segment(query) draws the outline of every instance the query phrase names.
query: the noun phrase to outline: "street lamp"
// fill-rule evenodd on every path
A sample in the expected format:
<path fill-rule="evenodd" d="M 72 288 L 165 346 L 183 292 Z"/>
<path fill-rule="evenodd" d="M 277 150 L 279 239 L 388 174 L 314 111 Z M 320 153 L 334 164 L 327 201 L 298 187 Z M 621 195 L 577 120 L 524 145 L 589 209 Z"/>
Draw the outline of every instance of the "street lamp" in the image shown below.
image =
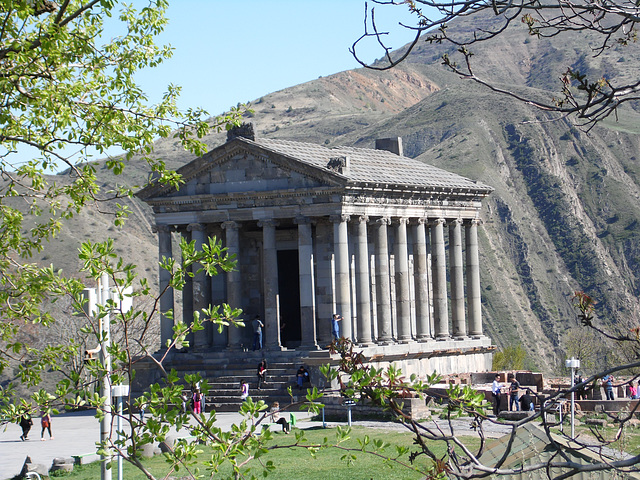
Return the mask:
<path fill-rule="evenodd" d="M 573 391 L 575 375 L 576 369 L 580 368 L 580 360 L 573 358 L 565 360 L 565 365 L 567 368 L 571 368 L 571 389 L 572 387 L 571 396 L 571 438 L 575 438 L 575 391 Z"/>
<path fill-rule="evenodd" d="M 104 401 L 104 413 L 100 428 L 100 440 L 103 445 L 107 446 L 110 435 L 112 419 L 112 395 L 119 397 L 119 408 L 122 409 L 122 398 L 125 390 L 124 386 L 113 387 L 111 383 L 111 360 L 109 350 L 111 345 L 110 322 L 110 316 L 107 312 L 99 321 L 99 329 L 101 337 L 99 348 L 100 361 L 104 370 L 100 385 L 100 394 Z M 89 300 L 84 304 L 85 312 L 89 315 L 95 315 L 97 311 L 97 305 L 106 306 L 109 299 L 119 302 L 121 311 L 126 312 L 132 307 L 131 295 L 132 287 L 127 287 L 120 295 L 115 287 L 112 291 L 109 287 L 109 277 L 108 273 L 103 273 L 98 281 L 98 290 L 90 288 L 84 290 L 84 296 Z M 111 458 L 110 448 L 107 454 L 101 454 L 101 480 L 112 480 L 112 470 L 107 466 Z M 118 457 L 118 478 L 122 479 L 122 459 Z M 122 431 L 118 422 L 118 432 Z M 122 413 L 120 409 L 119 422 Z M 126 389 L 128 396 L 128 385 Z"/>

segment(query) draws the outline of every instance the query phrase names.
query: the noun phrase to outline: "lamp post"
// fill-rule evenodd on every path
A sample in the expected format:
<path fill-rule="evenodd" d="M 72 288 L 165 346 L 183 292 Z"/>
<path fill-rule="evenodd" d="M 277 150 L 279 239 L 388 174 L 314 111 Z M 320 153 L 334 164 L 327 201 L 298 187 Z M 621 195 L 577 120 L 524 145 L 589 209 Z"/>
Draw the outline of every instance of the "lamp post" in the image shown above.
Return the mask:
<path fill-rule="evenodd" d="M 580 360 L 573 358 L 565 360 L 565 365 L 567 368 L 571 368 L 571 424 L 571 438 L 575 438 L 575 391 L 572 390 L 575 384 L 575 372 L 577 368 L 580 368 Z"/>
<path fill-rule="evenodd" d="M 100 384 L 100 395 L 104 399 L 103 410 L 103 417 L 100 423 L 100 442 L 105 445 L 106 453 L 101 454 L 101 480 L 112 480 L 112 469 L 107 467 L 112 457 L 110 449 L 106 447 L 110 438 L 112 419 L 112 396 L 118 397 L 119 414 L 117 427 L 118 437 L 121 430 L 122 404 L 122 396 L 128 396 L 129 386 L 111 386 L 111 360 L 109 350 L 111 346 L 110 321 L 110 316 L 107 312 L 99 321 L 100 342 L 97 349 L 100 354 L 100 362 L 104 369 L 103 375 Z M 106 306 L 109 298 L 119 302 L 120 310 L 124 312 L 128 311 L 132 306 L 130 295 L 132 288 L 127 286 L 120 294 L 117 290 L 111 291 L 109 284 L 109 275 L 104 272 L 98 282 L 97 292 L 93 289 L 85 289 L 84 293 L 88 301 L 85 305 L 85 312 L 90 315 L 95 315 L 97 311 L 97 305 Z M 118 478 L 122 480 L 122 458 L 118 456 Z"/>
<path fill-rule="evenodd" d="M 105 449 L 109 439 L 112 419 L 111 409 L 112 405 L 111 382 L 111 362 L 109 350 L 111 344 L 110 329 L 110 317 L 108 313 L 100 319 L 101 345 L 101 361 L 104 371 L 101 383 L 100 394 L 104 401 L 104 410 L 100 428 L 100 440 Z M 110 295 L 108 283 L 109 283 L 108 274 L 103 272 L 98 285 L 98 301 L 99 305 L 106 305 Z M 101 455 L 101 480 L 112 480 L 112 471 L 108 464 L 111 458 L 110 449 Z"/>

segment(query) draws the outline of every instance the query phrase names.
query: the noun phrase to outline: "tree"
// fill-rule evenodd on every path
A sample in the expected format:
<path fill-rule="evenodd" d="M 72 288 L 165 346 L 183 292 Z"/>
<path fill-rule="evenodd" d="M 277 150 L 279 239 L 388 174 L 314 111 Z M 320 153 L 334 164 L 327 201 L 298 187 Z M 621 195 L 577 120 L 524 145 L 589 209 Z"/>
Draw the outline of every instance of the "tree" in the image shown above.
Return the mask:
<path fill-rule="evenodd" d="M 30 255 L 60 231 L 63 220 L 74 215 L 91 202 L 113 217 L 119 226 L 129 211 L 117 200 L 131 195 L 135 185 L 117 184 L 105 191 L 98 183 L 97 164 L 90 162 L 93 155 L 107 156 L 104 166 L 116 176 L 122 174 L 126 163 L 133 160 L 145 162 L 160 182 L 179 183 L 179 176 L 165 168 L 164 163 L 153 156 L 153 141 L 159 137 L 175 136 L 185 148 L 196 154 L 203 154 L 205 146 L 199 139 L 211 129 L 225 128 L 238 120 L 241 109 L 235 109 L 230 114 L 208 121 L 206 112 L 200 109 L 178 110 L 175 102 L 180 88 L 170 85 L 160 104 L 149 106 L 144 93 L 134 81 L 137 70 L 156 66 L 172 54 L 170 47 L 154 45 L 154 38 L 165 26 L 166 0 L 152 0 L 139 11 L 115 0 L 70 0 L 58 3 L 47 0 L 2 0 L 0 4 L 2 27 L 0 31 L 0 126 L 0 298 L 0 338 L 7 341 L 14 337 L 20 322 L 28 321 L 46 324 L 52 320 L 38 306 L 45 296 L 47 285 L 42 282 L 42 270 L 29 262 Z M 28 210 L 30 219 L 39 218 L 26 230 L 24 204 Z M 111 147 L 118 147 L 125 152 L 116 157 L 110 155 Z M 7 358 L 0 354 L 0 370 Z M 57 174 L 54 181 L 47 175 Z M 110 39 L 110 32 L 119 33 Z"/>
<path fill-rule="evenodd" d="M 634 2 L 619 0 L 600 2 L 585 2 L 569 0 L 553 0 L 546 2 L 527 0 L 516 2 L 509 0 L 465 0 L 453 3 L 439 0 L 372 0 L 373 4 L 404 6 L 416 17 L 415 25 L 402 25 L 416 34 L 409 47 L 396 54 L 387 45 L 386 33 L 380 30 L 376 21 L 375 9 L 365 7 L 365 31 L 354 43 L 351 50 L 354 56 L 363 66 L 380 70 L 392 68 L 405 60 L 421 41 L 438 44 L 448 43 L 456 47 L 460 62 L 447 54 L 443 54 L 443 64 L 451 71 L 499 93 L 507 95 L 546 111 L 575 116 L 583 124 L 592 125 L 616 112 L 619 105 L 640 99 L 640 79 L 634 78 L 629 80 L 609 78 L 605 72 L 597 78 L 588 78 L 585 72 L 569 65 L 564 72 L 558 72 L 560 92 L 545 102 L 517 90 L 505 88 L 475 74 L 472 46 L 490 40 L 521 23 L 534 38 L 561 38 L 565 32 L 593 33 L 596 43 L 592 48 L 594 57 L 615 46 L 628 46 L 637 40 L 636 24 L 640 14 L 640 7 Z M 357 46 L 370 37 L 379 43 L 384 55 L 383 61 L 369 65 L 358 56 Z M 478 19 L 471 31 L 458 31 L 450 25 L 460 18 Z M 480 19 L 491 18 L 490 27 Z"/>

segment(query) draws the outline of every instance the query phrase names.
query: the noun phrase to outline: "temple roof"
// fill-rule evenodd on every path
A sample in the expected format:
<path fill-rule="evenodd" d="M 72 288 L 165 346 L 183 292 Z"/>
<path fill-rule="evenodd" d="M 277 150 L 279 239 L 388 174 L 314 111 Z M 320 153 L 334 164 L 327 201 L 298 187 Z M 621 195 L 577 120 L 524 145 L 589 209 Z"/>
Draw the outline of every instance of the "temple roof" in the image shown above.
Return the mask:
<path fill-rule="evenodd" d="M 291 158 L 315 167 L 332 171 L 327 165 L 331 159 L 338 157 L 349 157 L 350 168 L 342 173 L 349 181 L 357 183 L 382 184 L 408 186 L 471 190 L 480 191 L 487 194 L 491 192 L 493 188 L 483 184 L 419 161 L 384 150 L 348 147 L 334 147 L 330 148 L 320 145 L 286 140 L 259 138 L 254 141 L 243 138 L 238 140 L 254 144 L 268 150 Z"/>

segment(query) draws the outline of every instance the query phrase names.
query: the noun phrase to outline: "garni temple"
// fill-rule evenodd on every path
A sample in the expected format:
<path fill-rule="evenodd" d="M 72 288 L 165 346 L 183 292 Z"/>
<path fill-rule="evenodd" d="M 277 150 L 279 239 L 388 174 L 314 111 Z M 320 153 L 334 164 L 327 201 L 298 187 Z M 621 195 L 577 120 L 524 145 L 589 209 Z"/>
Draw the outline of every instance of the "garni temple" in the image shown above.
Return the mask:
<path fill-rule="evenodd" d="M 326 347 L 331 341 L 331 315 L 341 314 L 340 335 L 352 339 L 368 360 L 378 366 L 397 361 L 407 374 L 452 373 L 490 370 L 493 346 L 483 333 L 478 242 L 481 203 L 493 190 L 489 186 L 403 156 L 401 138 L 379 139 L 373 148 L 332 147 L 277 139 L 255 138 L 251 124 L 230 131 L 226 143 L 178 169 L 185 182 L 179 189 L 154 183 L 136 194 L 153 208 L 159 243 L 159 258 L 177 256 L 176 240 L 181 236 L 201 246 L 214 236 L 237 258 L 237 269 L 211 277 L 199 272 L 189 279 L 181 297 L 182 309 L 177 308 L 178 298 L 169 288 L 161 298 L 160 311 L 181 311 L 184 322 L 190 324 L 194 311 L 223 302 L 242 309 L 246 328 L 227 328 L 221 333 L 212 325 L 191 335 L 188 356 L 208 361 L 251 358 L 253 338 L 252 320 L 259 314 L 264 324 L 263 351 L 254 355 L 287 358 L 296 365 L 311 358 L 331 359 Z M 161 316 L 161 346 L 173 335 L 171 316 Z M 160 270 L 160 292 L 168 286 L 168 274 Z"/>

